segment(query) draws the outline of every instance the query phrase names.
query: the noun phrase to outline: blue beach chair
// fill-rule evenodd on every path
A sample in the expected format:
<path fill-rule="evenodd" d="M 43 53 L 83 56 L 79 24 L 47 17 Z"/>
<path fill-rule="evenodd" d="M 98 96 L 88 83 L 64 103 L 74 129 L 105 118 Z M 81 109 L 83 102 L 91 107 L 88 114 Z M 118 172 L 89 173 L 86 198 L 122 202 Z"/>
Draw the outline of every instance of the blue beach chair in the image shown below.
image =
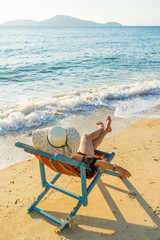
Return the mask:
<path fill-rule="evenodd" d="M 121 175 L 115 172 L 99 168 L 97 173 L 95 173 L 91 182 L 87 188 L 86 179 L 86 169 L 88 168 L 85 163 L 74 160 L 63 156 L 58 154 L 57 155 L 53 155 L 37 150 L 33 147 L 29 145 L 23 143 L 17 142 L 15 146 L 23 149 L 27 152 L 33 154 L 39 161 L 40 170 L 42 186 L 45 188 L 39 195 L 35 201 L 31 205 L 28 209 L 29 213 L 34 210 L 40 213 L 46 217 L 59 224 L 58 232 L 62 232 L 63 230 L 69 226 L 71 227 L 73 223 L 73 219 L 78 211 L 82 205 L 87 207 L 88 201 L 88 196 L 91 191 L 100 178 L 103 173 L 119 177 L 121 177 Z M 50 189 L 53 189 L 58 191 L 78 200 L 78 202 L 64 221 L 62 221 L 54 217 L 40 209 L 36 207 L 37 205 Z M 81 178 L 81 190 L 82 194 L 81 196 L 55 185 L 55 183 L 61 175 L 61 174 L 65 174 Z M 95 154 L 97 158 L 100 158 L 110 163 L 114 156 L 114 153 L 108 153 L 96 150 Z M 46 179 L 45 166 L 46 165 L 53 170 L 57 172 L 57 173 L 49 183 Z M 73 166 L 80 167 L 80 173 L 71 167 Z"/>

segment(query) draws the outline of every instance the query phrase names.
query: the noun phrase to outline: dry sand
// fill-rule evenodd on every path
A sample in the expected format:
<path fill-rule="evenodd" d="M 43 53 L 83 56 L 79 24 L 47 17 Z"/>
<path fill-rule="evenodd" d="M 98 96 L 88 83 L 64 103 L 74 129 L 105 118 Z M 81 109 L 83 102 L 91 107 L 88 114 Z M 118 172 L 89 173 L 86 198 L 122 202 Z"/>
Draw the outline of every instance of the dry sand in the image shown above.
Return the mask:
<path fill-rule="evenodd" d="M 87 207 L 81 207 L 77 214 L 76 221 L 78 225 L 70 229 L 66 229 L 60 234 L 54 233 L 58 225 L 52 222 L 36 212 L 27 213 L 27 208 L 42 190 L 38 165 L 38 160 L 33 159 L 18 163 L 0 171 L 0 180 L 1 178 L 0 189 L 1 198 L 0 205 L 0 239 L 5 240 L 29 240 L 36 239 L 47 240 L 72 239 L 93 240 L 104 239 L 111 240 L 115 239 L 126 240 L 152 240 L 160 240 L 160 143 L 160 120 L 141 120 L 115 136 L 106 139 L 100 147 L 100 149 L 110 152 L 114 151 L 116 155 L 112 162 L 127 168 L 132 173 L 132 177 L 128 180 L 123 180 L 111 176 L 103 175 L 89 196 L 89 202 Z M 45 199 L 39 205 L 42 209 L 55 216 L 64 219 L 67 215 L 76 204 L 76 200 L 54 191 L 50 190 Z M 80 179 L 63 175 L 60 179 L 58 183 L 65 188 L 74 192 L 80 189 Z M 47 175 L 50 179 L 55 173 L 47 169 Z"/>

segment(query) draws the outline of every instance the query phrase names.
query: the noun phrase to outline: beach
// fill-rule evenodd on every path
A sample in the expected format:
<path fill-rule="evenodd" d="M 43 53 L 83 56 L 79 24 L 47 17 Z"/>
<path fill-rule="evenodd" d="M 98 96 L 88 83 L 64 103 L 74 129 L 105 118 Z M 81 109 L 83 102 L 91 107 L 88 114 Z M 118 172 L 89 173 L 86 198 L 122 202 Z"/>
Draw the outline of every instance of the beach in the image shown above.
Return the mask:
<path fill-rule="evenodd" d="M 0 239 L 11 240 L 22 240 L 43 239 L 48 240 L 53 239 L 57 240 L 74 239 L 92 240 L 105 239 L 114 240 L 119 239 L 127 240 L 134 239 L 138 240 L 145 239 L 145 240 L 160 239 L 160 184 L 159 180 L 160 164 L 160 119 L 141 119 L 115 135 L 108 136 L 99 147 L 100 151 L 115 152 L 115 156 L 112 162 L 129 170 L 133 176 L 130 179 L 124 180 L 108 175 L 103 175 L 90 194 L 87 206 L 80 209 L 75 220 L 77 225 L 70 229 L 68 228 L 58 235 L 55 231 L 58 225 L 52 222 L 36 212 L 27 213 L 27 209 L 33 201 L 43 189 L 41 185 L 38 161 L 30 155 L 26 155 L 25 161 L 13 164 L 6 168 L 0 170 L 1 185 L 0 190 L 1 197 L 0 210 L 1 215 L 0 222 Z M 46 199 L 39 203 L 39 207 L 51 214 L 57 217 L 64 219 L 76 203 L 76 201 L 67 196 L 63 196 L 63 194 L 50 190 L 46 196 Z M 58 180 L 58 184 L 64 188 L 76 193 L 80 190 L 80 179 L 64 175 Z M 56 173 L 47 168 L 47 178 L 52 178 Z"/>

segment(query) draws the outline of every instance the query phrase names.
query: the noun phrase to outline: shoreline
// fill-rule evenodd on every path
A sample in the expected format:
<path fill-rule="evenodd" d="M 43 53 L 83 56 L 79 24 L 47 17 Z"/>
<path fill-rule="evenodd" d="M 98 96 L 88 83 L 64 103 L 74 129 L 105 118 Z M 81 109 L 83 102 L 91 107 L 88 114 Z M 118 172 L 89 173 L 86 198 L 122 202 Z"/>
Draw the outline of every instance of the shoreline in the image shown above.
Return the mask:
<path fill-rule="evenodd" d="M 129 180 L 121 180 L 104 174 L 89 196 L 89 202 L 87 207 L 82 207 L 77 214 L 76 221 L 78 225 L 71 229 L 67 229 L 59 235 L 54 232 L 57 226 L 49 220 L 35 212 L 27 213 L 27 208 L 42 190 L 40 179 L 38 162 L 33 157 L 31 160 L 28 153 L 28 160 L 14 164 L 9 167 L 0 170 L 1 178 L 1 199 L 0 210 L 1 214 L 0 225 L 1 238 L 6 240 L 15 239 L 19 240 L 21 239 L 30 240 L 34 239 L 48 240 L 53 239 L 57 240 L 64 239 L 79 239 L 90 240 L 107 239 L 111 240 L 120 239 L 126 240 L 131 239 L 145 239 L 150 240 L 157 239 L 160 235 L 160 185 L 159 181 L 160 163 L 160 119 L 142 119 L 115 135 L 107 137 L 101 145 L 99 149 L 103 151 L 114 152 L 116 154 L 112 162 L 126 168 L 131 172 L 132 176 Z M 40 203 L 42 209 L 63 218 L 68 214 L 76 203 L 76 201 L 59 193 L 54 191 L 47 195 L 46 199 Z M 69 177 L 64 174 L 59 181 L 59 185 L 73 192 L 76 192 L 80 183 L 79 178 Z M 52 178 L 55 173 L 47 168 L 47 176 Z"/>
<path fill-rule="evenodd" d="M 103 86 L 98 88 L 95 87 L 91 88 L 87 88 L 79 90 L 76 89 L 68 93 L 64 91 L 60 94 L 56 95 L 52 95 L 40 98 L 24 97 L 16 100 L 16 104 L 12 104 L 0 109 L 0 135 L 4 135 L 13 131 L 18 132 L 29 132 L 42 126 L 48 125 L 52 122 L 64 121 L 69 116 L 74 117 L 74 115 L 93 115 L 98 111 L 96 110 L 107 112 L 114 112 L 115 117 L 124 119 L 137 118 L 159 118 L 160 114 L 160 107 L 159 109 L 160 101 L 159 94 L 160 84 L 160 80 L 149 80 L 133 83 L 129 83 L 114 85 Z"/>

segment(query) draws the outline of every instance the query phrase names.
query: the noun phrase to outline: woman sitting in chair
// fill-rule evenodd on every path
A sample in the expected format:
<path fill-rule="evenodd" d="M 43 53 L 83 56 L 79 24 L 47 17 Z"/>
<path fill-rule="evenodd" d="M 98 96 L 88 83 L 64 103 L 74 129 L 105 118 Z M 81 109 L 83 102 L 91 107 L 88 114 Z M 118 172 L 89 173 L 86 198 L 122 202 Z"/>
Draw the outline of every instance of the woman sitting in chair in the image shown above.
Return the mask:
<path fill-rule="evenodd" d="M 78 161 L 84 162 L 91 170 L 87 169 L 86 174 L 88 178 L 93 176 L 97 170 L 98 167 L 103 168 L 107 170 L 117 171 L 124 179 L 131 176 L 130 172 L 123 168 L 114 164 L 107 162 L 95 157 L 95 151 L 102 141 L 106 135 L 112 131 L 111 126 L 111 119 L 109 115 L 106 120 L 106 127 L 102 122 L 98 122 L 97 125 L 98 129 L 88 134 L 84 134 L 80 141 L 80 136 L 78 132 L 75 128 L 64 128 L 60 126 L 56 126 L 52 128 L 41 129 L 34 132 L 32 140 L 35 148 L 48 153 L 53 154 L 60 154 Z M 79 167 L 72 167 L 78 172 L 80 171 Z"/>

